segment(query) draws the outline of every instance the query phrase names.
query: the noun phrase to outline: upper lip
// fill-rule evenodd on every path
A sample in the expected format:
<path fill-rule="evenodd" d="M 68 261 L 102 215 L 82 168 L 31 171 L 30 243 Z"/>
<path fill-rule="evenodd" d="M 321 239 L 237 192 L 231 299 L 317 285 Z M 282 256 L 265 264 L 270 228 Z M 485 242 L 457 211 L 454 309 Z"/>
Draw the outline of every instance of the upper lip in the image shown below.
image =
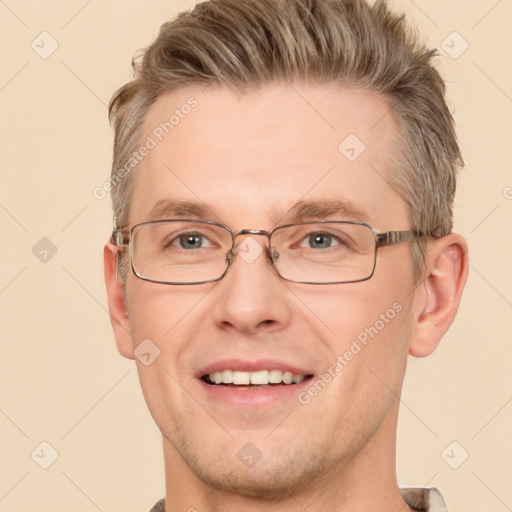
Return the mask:
<path fill-rule="evenodd" d="M 219 371 L 230 370 L 237 371 L 254 372 L 262 370 L 280 370 L 284 372 L 289 371 L 297 375 L 312 375 L 313 372 L 281 361 L 268 359 L 245 360 L 239 359 L 225 359 L 213 362 L 203 367 L 196 373 L 196 377 L 200 378 L 206 375 Z"/>

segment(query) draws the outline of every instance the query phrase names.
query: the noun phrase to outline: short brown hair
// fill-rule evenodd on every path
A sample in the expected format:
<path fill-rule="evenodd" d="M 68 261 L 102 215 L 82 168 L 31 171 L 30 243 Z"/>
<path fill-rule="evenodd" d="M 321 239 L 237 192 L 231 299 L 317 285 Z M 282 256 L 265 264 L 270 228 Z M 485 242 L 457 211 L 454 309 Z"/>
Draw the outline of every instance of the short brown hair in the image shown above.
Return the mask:
<path fill-rule="evenodd" d="M 448 234 L 452 228 L 452 213 L 457 171 L 463 164 L 455 133 L 454 122 L 445 101 L 445 84 L 431 62 L 437 51 L 427 49 L 407 23 L 404 16 L 391 13 L 384 0 L 378 0 L 372 7 L 364 0 L 209 0 L 163 24 L 156 40 L 133 60 L 135 79 L 115 92 L 109 106 L 109 115 L 115 131 L 112 177 L 112 194 L 114 213 L 118 225 L 125 226 L 128 218 L 134 173 L 130 172 L 122 180 L 116 179 L 119 171 L 140 143 L 141 127 L 148 109 L 162 93 L 194 85 L 218 85 L 244 92 L 276 81 L 305 81 L 313 84 L 334 83 L 343 86 L 360 87 L 379 94 L 387 103 L 398 125 L 397 154 L 397 170 L 390 182 L 409 206 L 411 229 L 438 237 Z M 413 244 L 414 277 L 419 278 L 423 272 L 425 244 Z"/>

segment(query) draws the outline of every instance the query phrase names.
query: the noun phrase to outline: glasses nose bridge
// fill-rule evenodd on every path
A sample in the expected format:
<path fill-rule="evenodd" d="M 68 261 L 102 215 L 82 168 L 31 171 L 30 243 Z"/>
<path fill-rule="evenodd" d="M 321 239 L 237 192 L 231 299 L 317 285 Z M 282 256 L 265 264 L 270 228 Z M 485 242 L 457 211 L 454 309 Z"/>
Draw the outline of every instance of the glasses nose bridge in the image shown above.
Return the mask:
<path fill-rule="evenodd" d="M 271 232 L 266 230 L 252 229 L 241 229 L 232 233 L 232 252 L 235 253 L 237 252 L 236 238 L 243 235 L 250 235 L 265 236 L 270 244 Z"/>
<path fill-rule="evenodd" d="M 267 252 L 270 253 L 270 239 L 272 232 L 266 230 L 254 229 L 241 229 L 232 233 L 232 248 L 227 258 L 229 263 L 232 263 L 233 257 L 238 251 L 240 246 L 236 244 L 236 238 L 243 235 L 248 235 L 265 236 L 268 241 L 268 245 L 266 249 Z"/>
<path fill-rule="evenodd" d="M 253 229 L 240 229 L 240 230 L 233 232 L 232 236 L 233 240 L 234 241 L 236 237 L 243 235 L 259 235 L 266 236 L 269 240 L 271 233 L 271 232 L 265 230 Z"/>

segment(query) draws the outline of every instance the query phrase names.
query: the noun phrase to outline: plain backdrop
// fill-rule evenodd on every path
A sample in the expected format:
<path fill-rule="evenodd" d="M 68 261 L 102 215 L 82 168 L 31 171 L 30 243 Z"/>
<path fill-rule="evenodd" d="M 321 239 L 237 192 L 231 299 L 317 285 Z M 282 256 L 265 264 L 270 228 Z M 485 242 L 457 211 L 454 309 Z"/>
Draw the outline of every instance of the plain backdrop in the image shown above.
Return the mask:
<path fill-rule="evenodd" d="M 162 23 L 195 3 L 191 0 L 108 1 L 58 0 L 50 2 L 0 0 L 0 46 L 3 50 L 0 71 L 1 258 L 0 287 L 1 332 L 0 349 L 0 512 L 116 511 L 143 512 L 165 493 L 160 434 L 149 415 L 139 387 L 135 364 L 118 355 L 109 321 L 103 278 L 102 249 L 111 229 L 111 199 L 96 200 L 92 192 L 109 178 L 113 135 L 107 121 L 106 106 L 112 93 L 131 77 L 131 55 L 154 39 Z M 416 23 L 429 46 L 440 48 L 439 67 L 448 84 L 449 102 L 455 116 L 466 167 L 459 180 L 454 229 L 464 235 L 469 242 L 471 271 L 458 317 L 434 355 L 422 360 L 411 359 L 403 393 L 398 436 L 398 478 L 401 486 L 437 486 L 444 492 L 451 512 L 504 511 L 512 510 L 512 369 L 512 179 L 511 168 L 512 100 L 511 37 L 512 1 L 392 0 L 391 5 Z"/>

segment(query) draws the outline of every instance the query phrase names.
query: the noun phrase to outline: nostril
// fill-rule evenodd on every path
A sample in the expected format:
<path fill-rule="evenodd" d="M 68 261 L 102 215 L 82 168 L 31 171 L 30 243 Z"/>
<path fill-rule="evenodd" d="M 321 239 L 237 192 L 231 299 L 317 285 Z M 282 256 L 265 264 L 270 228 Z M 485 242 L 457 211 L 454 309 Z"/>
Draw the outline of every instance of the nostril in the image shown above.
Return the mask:
<path fill-rule="evenodd" d="M 271 319 L 266 319 L 259 322 L 257 327 L 261 329 L 262 327 L 265 331 L 268 328 L 273 328 L 277 323 L 275 320 Z"/>

